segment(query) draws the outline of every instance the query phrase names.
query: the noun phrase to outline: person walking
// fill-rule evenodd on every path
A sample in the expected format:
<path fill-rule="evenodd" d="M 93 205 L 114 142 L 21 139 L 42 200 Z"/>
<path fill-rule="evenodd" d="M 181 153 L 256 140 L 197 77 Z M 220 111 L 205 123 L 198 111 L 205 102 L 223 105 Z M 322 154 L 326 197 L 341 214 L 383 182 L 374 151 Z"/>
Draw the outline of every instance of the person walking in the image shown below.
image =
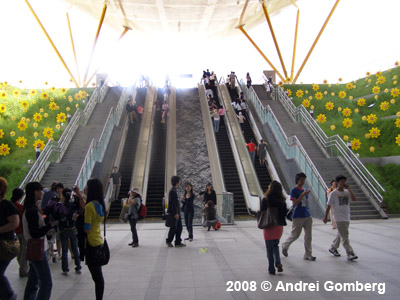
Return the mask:
<path fill-rule="evenodd" d="M 41 213 L 38 208 L 37 203 L 43 198 L 43 186 L 38 182 L 29 182 L 26 186 L 25 191 L 26 195 L 23 206 L 23 228 L 24 236 L 28 244 L 30 239 L 42 239 L 44 250 L 46 244 L 45 236 L 48 232 L 50 230 L 56 226 L 57 222 L 53 220 L 46 225 Z M 44 252 L 43 259 L 39 261 L 29 261 L 29 272 L 24 294 L 24 300 L 38 299 L 47 300 L 51 298 L 52 285 L 52 278 L 48 262 L 46 250 Z"/>
<path fill-rule="evenodd" d="M 259 142 L 258 146 L 257 144 L 257 153 L 259 160 L 259 164 L 261 165 L 265 165 L 265 161 L 267 153 L 267 143 L 265 143 L 262 139 Z"/>
<path fill-rule="evenodd" d="M 249 89 L 252 83 L 252 82 L 249 72 L 247 72 L 246 76 L 246 80 L 247 84 L 246 85 L 248 89 Z"/>
<path fill-rule="evenodd" d="M 19 226 L 15 229 L 15 233 L 19 241 L 20 246 L 20 250 L 17 256 L 17 260 L 19 264 L 19 277 L 23 278 L 28 276 L 29 267 L 26 258 L 26 241 L 23 234 L 22 221 L 23 205 L 19 203 L 25 195 L 25 191 L 19 188 L 15 188 L 12 193 L 11 202 L 14 204 L 18 211 L 19 217 Z"/>
<path fill-rule="evenodd" d="M 100 180 L 96 178 L 88 179 L 86 186 L 87 190 L 86 204 L 84 212 L 84 229 L 87 235 L 87 238 L 85 252 L 86 262 L 95 285 L 95 290 L 96 300 L 102 300 L 103 298 L 105 284 L 101 266 L 88 263 L 87 256 L 91 254 L 87 252 L 89 248 L 101 246 L 105 243 L 101 234 L 100 225 L 105 219 L 105 207 L 103 190 L 103 186 Z"/>
<path fill-rule="evenodd" d="M 340 245 L 340 241 L 342 240 L 343 247 L 345 248 L 347 254 L 347 258 L 350 262 L 359 258 L 355 255 L 353 249 L 350 244 L 349 237 L 350 211 L 350 201 L 348 200 L 356 201 L 356 197 L 350 188 L 346 183 L 347 178 L 342 175 L 338 175 L 335 180 L 337 185 L 337 189 L 333 191 L 329 194 L 327 205 L 323 221 L 326 225 L 328 215 L 330 210 L 333 209 L 334 217 L 336 221 L 337 231 L 337 235 L 332 243 L 331 247 L 328 251 L 337 258 L 341 255 L 337 250 Z"/>
<path fill-rule="evenodd" d="M 168 207 L 167 211 L 168 215 L 173 215 L 175 220 L 174 225 L 170 227 L 166 241 L 167 247 L 173 247 L 172 242 L 175 237 L 175 247 L 186 247 L 186 244 L 182 243 L 181 234 L 183 229 L 182 227 L 182 223 L 180 211 L 180 204 L 177 189 L 180 183 L 180 176 L 171 176 L 171 184 L 172 186 L 169 192 L 168 199 Z"/>
<path fill-rule="evenodd" d="M 296 186 L 291 190 L 290 199 L 294 208 L 292 216 L 292 230 L 290 235 L 284 243 L 282 247 L 282 253 L 286 258 L 288 255 L 288 251 L 289 247 L 294 241 L 298 239 L 301 233 L 304 227 L 304 245 L 305 249 L 304 260 L 314 261 L 317 259 L 312 254 L 312 225 L 313 221 L 308 207 L 308 195 L 311 190 L 307 190 L 303 187 L 305 183 L 306 177 L 305 173 L 298 173 L 295 178 Z"/>
<path fill-rule="evenodd" d="M 113 181 L 113 190 L 111 198 L 112 198 L 112 201 L 114 201 L 118 200 L 121 184 L 121 175 L 119 171 L 118 173 L 118 167 L 114 165 L 112 173 L 110 174 L 110 178 L 108 181 L 109 184 L 111 178 Z"/>
<path fill-rule="evenodd" d="M 238 118 L 242 133 L 243 131 L 244 133 L 244 123 L 246 119 L 243 115 L 242 112 L 238 112 L 240 113 L 237 115 L 237 119 Z"/>
<path fill-rule="evenodd" d="M 8 187 L 8 183 L 6 179 L 0 176 L 0 242 L 4 242 L 13 241 L 16 239 L 14 231 L 19 225 L 19 217 L 17 209 L 13 203 L 5 199 Z M 9 299 L 16 300 L 17 296 L 13 290 L 5 274 L 7 268 L 11 261 L 12 260 L 6 260 L 0 259 L 0 299 Z"/>
<path fill-rule="evenodd" d="M 139 247 L 139 240 L 136 227 L 138 221 L 139 215 L 139 210 L 142 203 L 141 195 L 140 194 L 139 189 L 138 187 L 134 187 L 129 193 L 129 197 L 128 202 L 129 206 L 128 215 L 128 219 L 130 224 L 132 235 L 132 242 L 127 245 L 134 247 L 132 248 Z"/>
<path fill-rule="evenodd" d="M 327 200 L 329 197 L 330 193 L 334 191 L 336 188 L 337 187 L 336 180 L 332 180 L 330 183 L 330 186 L 328 190 L 327 191 Z M 335 228 L 336 230 L 336 222 L 334 218 L 333 211 L 331 208 L 329 211 L 329 215 L 333 231 Z"/>
<path fill-rule="evenodd" d="M 220 127 L 222 128 L 226 127 L 225 126 L 224 120 L 225 114 L 227 111 L 228 110 L 224 109 L 221 105 L 218 110 L 218 113 L 220 117 Z"/>
<path fill-rule="evenodd" d="M 71 198 L 72 194 L 72 190 L 65 188 L 62 192 L 62 199 L 60 204 L 55 207 L 56 212 L 60 215 L 60 219 L 58 222 L 58 230 L 61 242 L 62 252 L 62 275 L 68 275 L 69 270 L 68 261 L 68 249 L 70 244 L 70 246 L 73 254 L 73 258 L 75 263 L 75 273 L 81 274 L 81 262 L 79 257 L 80 255 L 78 250 L 76 221 L 78 217 L 79 203 L 74 203 Z"/>
<path fill-rule="evenodd" d="M 216 212 L 213 201 L 211 200 L 209 200 L 206 204 L 203 209 L 203 212 L 205 216 L 204 222 L 203 226 L 208 228 L 207 232 L 208 231 L 210 231 L 211 227 L 214 226 L 215 230 L 218 230 L 217 226 L 218 221 L 216 217 Z"/>
<path fill-rule="evenodd" d="M 220 118 L 220 116 L 217 110 L 218 109 L 214 109 L 211 115 L 214 121 L 214 130 L 216 133 L 219 132 Z"/>
<path fill-rule="evenodd" d="M 250 143 L 247 144 L 247 146 L 251 160 L 253 165 L 254 165 L 255 161 L 255 157 L 257 145 L 255 143 L 253 139 L 252 140 L 251 138 Z"/>
<path fill-rule="evenodd" d="M 263 233 L 266 246 L 267 254 L 269 265 L 268 270 L 270 275 L 275 275 L 276 270 L 275 268 L 276 266 L 278 272 L 283 272 L 282 264 L 280 259 L 279 248 L 279 243 L 283 233 L 283 226 L 287 226 L 286 221 L 287 208 L 284 195 L 283 194 L 282 185 L 276 181 L 272 181 L 268 189 L 265 193 L 261 203 L 260 211 L 270 210 L 270 213 L 275 217 L 277 221 L 277 225 L 270 228 L 263 229 Z"/>
<path fill-rule="evenodd" d="M 185 186 L 185 191 L 183 197 L 182 195 L 182 200 L 184 215 L 185 220 L 186 228 L 188 232 L 188 238 L 185 238 L 185 240 L 193 241 L 193 229 L 194 207 L 194 202 L 195 196 L 193 192 L 193 187 L 191 183 L 187 182 Z"/>

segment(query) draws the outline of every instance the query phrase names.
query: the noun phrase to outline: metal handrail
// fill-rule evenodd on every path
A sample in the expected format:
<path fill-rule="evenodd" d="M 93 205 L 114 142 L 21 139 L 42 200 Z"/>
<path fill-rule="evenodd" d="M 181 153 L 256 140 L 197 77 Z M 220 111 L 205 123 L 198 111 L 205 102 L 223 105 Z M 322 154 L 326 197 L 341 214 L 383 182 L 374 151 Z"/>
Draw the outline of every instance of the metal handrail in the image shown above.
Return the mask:
<path fill-rule="evenodd" d="M 316 124 L 314 120 L 302 105 L 296 108 L 293 103 L 283 91 L 280 87 L 276 87 L 276 93 L 277 97 L 297 120 L 299 114 L 301 117 L 300 121 L 305 121 L 305 122 L 325 148 L 335 147 L 361 181 L 365 189 L 373 196 L 375 200 L 379 202 L 379 206 L 381 206 L 383 202 L 383 197 L 379 191 L 385 192 L 385 190 L 359 159 L 345 144 L 343 140 L 340 136 L 336 135 L 328 137 L 318 124 Z"/>

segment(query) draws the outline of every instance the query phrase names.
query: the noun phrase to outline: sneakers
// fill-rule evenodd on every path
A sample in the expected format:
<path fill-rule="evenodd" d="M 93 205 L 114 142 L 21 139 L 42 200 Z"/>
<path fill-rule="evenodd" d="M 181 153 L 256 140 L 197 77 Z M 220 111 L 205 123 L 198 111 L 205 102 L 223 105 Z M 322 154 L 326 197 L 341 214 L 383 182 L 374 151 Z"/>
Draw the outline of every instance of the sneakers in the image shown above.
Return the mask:
<path fill-rule="evenodd" d="M 282 249 L 282 254 L 286 257 L 288 257 L 288 250 L 283 248 Z"/>
<path fill-rule="evenodd" d="M 139 244 L 138 243 L 134 243 L 132 246 L 132 248 L 140 247 L 139 246 Z"/>
<path fill-rule="evenodd" d="M 335 249 L 329 249 L 328 251 L 333 255 L 336 257 L 340 257 L 341 256 L 339 252 Z"/>
<path fill-rule="evenodd" d="M 133 240 L 132 242 L 128 244 L 128 246 L 132 246 L 134 244 Z"/>
<path fill-rule="evenodd" d="M 80 266 L 75 268 L 75 273 L 77 274 L 81 274 L 81 271 L 82 267 Z"/>
<path fill-rule="evenodd" d="M 65 276 L 69 275 L 68 274 L 68 271 L 63 271 L 61 274 Z"/>
<path fill-rule="evenodd" d="M 188 238 L 190 237 L 184 239 L 185 241 L 190 239 Z"/>
<path fill-rule="evenodd" d="M 351 255 L 350 253 L 347 257 L 348 262 L 349 261 L 353 261 L 357 259 L 358 259 L 358 255 L 357 257 L 353 252 Z"/>
<path fill-rule="evenodd" d="M 283 272 L 283 268 L 282 264 L 277 264 L 276 267 L 278 272 Z"/>
<path fill-rule="evenodd" d="M 316 259 L 316 257 L 312 256 L 306 256 L 305 255 L 304 260 L 313 261 L 317 260 Z"/>
<path fill-rule="evenodd" d="M 172 243 L 167 243 L 169 242 L 166 243 L 169 248 L 172 248 L 173 247 Z"/>
<path fill-rule="evenodd" d="M 182 243 L 180 244 L 176 244 L 175 247 L 177 248 L 182 247 L 186 247 L 186 244 Z"/>

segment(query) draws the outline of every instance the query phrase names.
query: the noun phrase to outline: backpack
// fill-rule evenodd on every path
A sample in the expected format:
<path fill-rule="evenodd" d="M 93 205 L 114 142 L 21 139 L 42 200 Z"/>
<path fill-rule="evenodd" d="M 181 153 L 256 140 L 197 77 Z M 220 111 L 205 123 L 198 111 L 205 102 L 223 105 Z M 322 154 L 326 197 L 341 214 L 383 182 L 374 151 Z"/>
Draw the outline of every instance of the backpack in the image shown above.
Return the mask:
<path fill-rule="evenodd" d="M 147 213 L 147 209 L 145 205 L 142 203 L 139 208 L 138 213 L 138 220 L 141 220 L 146 217 Z"/>

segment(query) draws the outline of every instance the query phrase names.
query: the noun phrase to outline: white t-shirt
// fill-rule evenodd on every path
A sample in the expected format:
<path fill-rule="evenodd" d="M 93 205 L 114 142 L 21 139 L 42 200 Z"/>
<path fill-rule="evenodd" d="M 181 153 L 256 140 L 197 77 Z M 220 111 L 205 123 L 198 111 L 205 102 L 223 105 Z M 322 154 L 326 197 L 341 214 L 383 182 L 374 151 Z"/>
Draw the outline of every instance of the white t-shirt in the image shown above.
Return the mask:
<path fill-rule="evenodd" d="M 350 222 L 350 205 L 351 197 L 349 192 L 346 188 L 342 192 L 336 189 L 336 190 L 332 191 L 329 195 L 327 204 L 331 206 L 331 209 L 333 209 L 333 214 L 336 222 Z"/>

